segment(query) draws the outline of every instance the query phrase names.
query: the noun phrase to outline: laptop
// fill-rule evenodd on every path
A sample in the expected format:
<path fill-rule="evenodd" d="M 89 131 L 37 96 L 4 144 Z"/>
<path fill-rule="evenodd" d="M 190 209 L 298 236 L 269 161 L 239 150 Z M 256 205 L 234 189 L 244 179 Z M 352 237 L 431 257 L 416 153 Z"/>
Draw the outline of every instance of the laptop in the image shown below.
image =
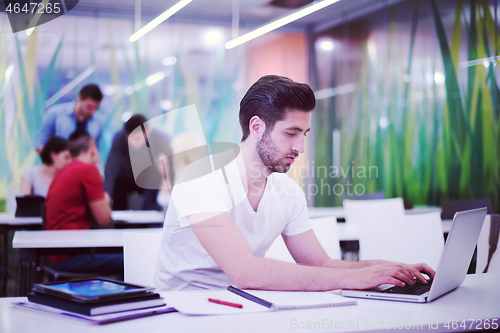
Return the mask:
<path fill-rule="evenodd" d="M 437 267 L 434 279 L 427 284 L 418 281 L 415 285 L 402 287 L 391 285 L 382 285 L 378 287 L 367 290 L 354 290 L 344 289 L 340 291 L 341 296 L 396 301 L 417 302 L 421 303 L 430 302 L 443 295 L 457 288 L 463 283 L 481 231 L 487 211 L 487 207 L 472 210 L 457 212 L 454 217 L 452 225 L 446 242 Z"/>
<path fill-rule="evenodd" d="M 28 195 L 26 196 L 16 196 L 16 202 L 17 206 L 15 214 L 15 217 L 42 217 L 44 203 L 46 199 L 42 196 L 34 195 Z"/>

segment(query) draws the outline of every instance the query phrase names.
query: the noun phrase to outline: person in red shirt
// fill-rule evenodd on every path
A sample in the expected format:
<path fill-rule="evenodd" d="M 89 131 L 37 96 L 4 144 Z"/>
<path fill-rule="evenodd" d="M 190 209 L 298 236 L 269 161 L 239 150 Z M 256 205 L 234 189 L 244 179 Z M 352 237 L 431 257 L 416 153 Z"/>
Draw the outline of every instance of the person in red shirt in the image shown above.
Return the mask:
<path fill-rule="evenodd" d="M 46 230 L 90 229 L 94 220 L 99 227 L 110 226 L 111 218 L 110 196 L 104 191 L 102 178 L 96 166 L 100 159 L 95 140 L 85 131 L 76 131 L 69 137 L 68 145 L 73 161 L 57 172 L 49 188 L 45 203 L 46 207 Z M 123 254 L 82 254 L 69 257 L 60 255 L 50 257 L 50 261 L 55 269 L 72 272 L 84 272 L 104 274 L 123 274 Z"/>

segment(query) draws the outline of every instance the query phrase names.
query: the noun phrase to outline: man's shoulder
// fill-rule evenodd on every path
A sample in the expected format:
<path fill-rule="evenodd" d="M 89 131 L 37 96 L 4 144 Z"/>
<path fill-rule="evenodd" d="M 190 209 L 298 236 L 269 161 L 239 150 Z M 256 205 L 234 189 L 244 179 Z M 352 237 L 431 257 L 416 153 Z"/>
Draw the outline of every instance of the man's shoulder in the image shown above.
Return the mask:
<path fill-rule="evenodd" d="M 95 121 L 103 125 L 106 119 L 105 115 L 101 112 L 103 111 L 98 111 L 94 113 L 92 117 L 93 121 Z"/>
<path fill-rule="evenodd" d="M 70 102 L 68 103 L 64 103 L 49 107 L 46 112 L 47 114 L 60 115 L 68 115 L 72 113 L 74 109 L 74 102 Z"/>
<path fill-rule="evenodd" d="M 85 163 L 78 161 L 74 161 L 69 164 L 63 169 L 65 174 L 69 176 L 77 175 L 79 179 L 85 176 L 92 176 L 99 175 L 99 172 L 96 166 L 92 164 Z"/>

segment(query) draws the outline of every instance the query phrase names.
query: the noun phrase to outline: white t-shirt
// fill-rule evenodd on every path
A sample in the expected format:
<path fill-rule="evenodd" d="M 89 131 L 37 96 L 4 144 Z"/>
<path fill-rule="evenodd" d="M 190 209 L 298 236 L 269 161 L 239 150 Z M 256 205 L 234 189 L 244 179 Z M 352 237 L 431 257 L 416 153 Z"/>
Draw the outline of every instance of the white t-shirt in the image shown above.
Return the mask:
<path fill-rule="evenodd" d="M 229 212 L 249 244 L 254 255 L 263 257 L 274 241 L 280 234 L 291 236 L 311 230 L 305 197 L 299 186 L 285 174 L 273 173 L 267 179 L 266 187 L 256 213 L 252 208 L 247 198 L 239 172 L 237 162 L 234 160 L 224 167 L 229 185 L 226 183 L 221 169 L 190 181 L 175 185 L 165 219 L 161 244 L 154 280 L 156 287 L 162 290 L 195 290 L 201 288 L 224 288 L 233 283 L 212 258 L 198 240 L 187 220 L 188 215 L 210 212 Z M 228 248 L 228 255 L 232 252 Z"/>

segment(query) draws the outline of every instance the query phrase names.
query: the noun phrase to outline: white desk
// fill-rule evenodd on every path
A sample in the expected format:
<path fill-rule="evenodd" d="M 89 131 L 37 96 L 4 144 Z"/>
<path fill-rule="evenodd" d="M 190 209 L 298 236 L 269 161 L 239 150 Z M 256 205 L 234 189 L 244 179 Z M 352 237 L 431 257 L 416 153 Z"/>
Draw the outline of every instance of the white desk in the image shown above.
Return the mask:
<path fill-rule="evenodd" d="M 59 247 L 68 248 L 91 247 L 118 247 L 122 246 L 122 238 L 123 232 L 129 231 L 150 232 L 161 232 L 162 228 L 151 228 L 147 229 L 102 229 L 80 230 L 55 230 L 45 231 L 41 230 L 33 231 L 16 231 L 12 243 L 12 248 L 52 248 Z M 359 239 L 359 226 L 353 226 L 343 223 L 337 223 L 338 236 L 340 241 L 354 241 Z M 443 220 L 443 233 L 449 232 L 452 220 Z"/>
<path fill-rule="evenodd" d="M 131 232 L 161 233 L 163 228 L 154 228 L 142 229 L 102 229 L 80 230 L 53 230 L 31 231 L 17 231 L 14 235 L 12 248 L 27 249 L 62 248 L 78 248 L 101 247 L 123 247 L 123 232 Z"/>
<path fill-rule="evenodd" d="M 23 229 L 27 228 L 34 229 L 41 229 L 42 225 L 42 217 L 15 217 L 13 213 L 0 213 L 0 242 L 2 246 L 0 249 L 0 297 L 6 294 L 7 273 L 8 265 L 8 259 L 7 255 L 8 249 L 8 243 L 7 241 L 9 229 Z M 162 227 L 164 221 L 165 213 L 157 211 L 113 211 L 112 216 L 113 220 L 117 221 L 116 228 Z"/>
<path fill-rule="evenodd" d="M 208 316 L 189 316 L 178 313 L 173 313 L 137 319 L 100 326 L 87 326 L 44 315 L 16 309 L 10 307 L 11 302 L 27 301 L 25 297 L 0 299 L 0 332 L 10 333 L 39 332 L 64 333 L 120 332 L 124 333 L 141 332 L 213 332 L 217 333 L 236 332 L 242 333 L 269 332 L 324 332 L 347 331 L 365 331 L 371 328 L 401 327 L 415 325 L 413 332 L 450 332 L 455 330 L 443 326 L 448 321 L 451 326 L 453 320 L 457 320 L 459 325 L 464 320 L 473 319 L 484 328 L 484 319 L 495 319 L 498 324 L 500 320 L 500 287 L 498 283 L 500 275 L 491 274 L 468 275 L 462 287 L 430 303 L 422 304 L 368 300 L 358 300 L 358 305 L 334 308 L 324 308 L 305 310 L 296 310 L 236 315 Z M 429 324 L 439 324 L 438 329 L 430 329 Z M 471 323 L 466 321 L 468 331 Z M 475 332 L 476 324 L 470 330 Z M 403 330 L 408 333 L 413 330 Z"/>
<path fill-rule="evenodd" d="M 312 218 L 317 218 L 321 217 L 334 216 L 338 218 L 344 218 L 345 216 L 344 208 L 341 205 L 336 207 L 308 207 L 309 217 Z M 406 214 L 416 214 L 436 212 L 441 212 L 441 208 L 437 206 L 415 206 L 414 208 L 405 210 Z"/>
<path fill-rule="evenodd" d="M 158 224 L 158 227 L 162 225 L 164 221 L 165 213 L 158 211 L 130 211 L 113 211 L 111 215 L 112 219 L 116 221 L 120 221 L 125 223 L 136 224 Z M 0 213 L 0 225 L 6 225 L 16 227 L 16 226 L 37 225 L 42 225 L 42 217 L 16 217 L 11 213 Z"/>
<path fill-rule="evenodd" d="M 155 232 L 162 233 L 162 228 L 142 228 L 138 229 L 102 229 L 80 230 L 62 230 L 16 231 L 12 243 L 12 247 L 19 249 L 19 264 L 20 270 L 18 283 L 20 287 L 18 293 L 24 296 L 36 281 L 36 269 L 40 255 L 62 254 L 71 255 L 85 253 L 89 253 L 92 248 L 95 253 L 123 253 L 123 233 L 129 231 L 150 233 Z"/>

